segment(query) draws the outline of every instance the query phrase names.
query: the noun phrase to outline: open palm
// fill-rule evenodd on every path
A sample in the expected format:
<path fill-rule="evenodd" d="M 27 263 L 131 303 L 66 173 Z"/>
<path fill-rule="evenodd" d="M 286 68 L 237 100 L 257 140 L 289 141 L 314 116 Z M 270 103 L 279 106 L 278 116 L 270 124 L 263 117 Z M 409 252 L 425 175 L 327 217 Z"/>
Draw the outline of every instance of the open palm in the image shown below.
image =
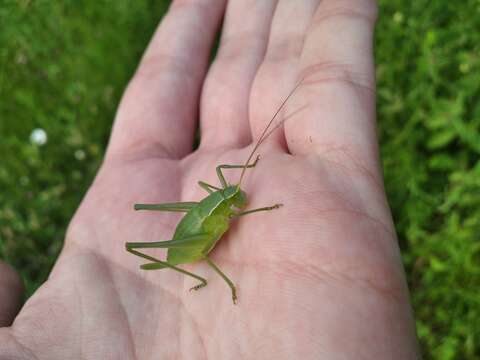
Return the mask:
<path fill-rule="evenodd" d="M 415 359 L 415 336 L 403 271 L 378 164 L 375 129 L 374 83 L 371 41 L 376 9 L 371 0 L 356 0 L 228 2 L 214 1 L 182 1 L 173 5 L 156 34 L 120 105 L 105 162 L 71 223 L 65 245 L 49 279 L 26 304 L 11 327 L 0 329 L 0 358 L 39 359 L 242 359 Z M 208 279 L 209 285 L 195 293 L 187 290 L 197 282 L 172 270 L 146 271 L 138 269 L 143 260 L 125 252 L 125 242 L 170 240 L 181 213 L 133 212 L 134 202 L 155 203 L 201 200 L 207 193 L 196 184 L 200 180 L 216 185 L 215 165 L 244 163 L 268 120 L 300 78 L 305 79 L 279 117 L 293 115 L 260 148 L 261 159 L 255 169 L 248 170 L 243 187 L 249 198 L 249 209 L 283 202 L 284 207 L 273 211 L 248 215 L 232 222 L 232 227 L 210 255 L 238 287 L 239 304 L 232 305 L 229 287 L 204 263 L 180 266 Z M 210 47 L 223 12 L 226 10 L 221 44 L 215 61 L 205 79 Z M 200 147 L 191 153 L 198 107 L 202 137 Z M 236 184 L 239 174 L 238 170 L 226 170 L 227 179 Z M 152 250 L 148 253 L 163 258 L 163 250 Z"/>

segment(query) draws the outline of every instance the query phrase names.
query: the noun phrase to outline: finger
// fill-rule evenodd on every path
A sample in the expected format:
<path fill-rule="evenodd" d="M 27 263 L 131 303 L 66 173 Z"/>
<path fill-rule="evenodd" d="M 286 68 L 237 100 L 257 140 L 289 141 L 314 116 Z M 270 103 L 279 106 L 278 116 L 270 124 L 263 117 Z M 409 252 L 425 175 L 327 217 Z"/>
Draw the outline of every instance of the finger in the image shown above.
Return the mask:
<path fill-rule="evenodd" d="M 257 76 L 252 90 L 251 125 L 254 138 L 258 138 L 269 121 L 282 102 L 293 89 L 298 78 L 298 64 L 303 46 L 305 36 L 309 25 L 320 0 L 305 0 L 301 1 L 281 0 L 277 6 L 272 23 L 270 37 L 266 54 Z M 269 140 L 274 142 L 283 143 L 283 130 L 273 132 Z M 283 117 L 289 115 L 283 110 L 274 123 Z"/>
<path fill-rule="evenodd" d="M 264 56 L 268 39 L 271 20 L 277 0 L 248 1 L 242 0 L 234 0 L 229 3 L 226 13 L 220 45 L 214 62 L 205 83 L 202 98 L 202 122 L 201 126 L 202 134 L 202 147 L 209 146 L 242 146 L 248 144 L 251 139 L 248 117 L 249 96 L 253 79 Z"/>
<path fill-rule="evenodd" d="M 15 317 L 20 309 L 23 292 L 23 286 L 20 278 L 16 272 L 8 265 L 0 261 L 0 327 L 9 326 L 11 325 Z"/>
<path fill-rule="evenodd" d="M 178 159 L 191 151 L 196 123 L 199 94 L 207 66 L 211 47 L 224 10 L 224 1 L 216 0 L 181 0 L 173 2 L 167 14 L 157 30 L 143 57 L 141 62 L 123 97 L 115 122 L 107 156 L 133 154 L 173 157 Z"/>
<path fill-rule="evenodd" d="M 373 47 L 373 31 L 377 12 L 376 3 L 372 0 L 324 0 L 320 4 L 314 16 L 305 42 L 300 65 L 302 76 L 305 76 L 305 81 L 298 94 L 292 101 L 291 107 L 297 107 L 308 102 L 308 109 L 297 118 L 285 124 L 285 129 L 289 150 L 294 154 L 307 154 L 314 153 L 321 154 L 332 153 L 346 155 L 344 161 L 350 161 L 355 158 L 366 166 L 376 168 L 377 156 L 375 122 L 375 109 Z"/>

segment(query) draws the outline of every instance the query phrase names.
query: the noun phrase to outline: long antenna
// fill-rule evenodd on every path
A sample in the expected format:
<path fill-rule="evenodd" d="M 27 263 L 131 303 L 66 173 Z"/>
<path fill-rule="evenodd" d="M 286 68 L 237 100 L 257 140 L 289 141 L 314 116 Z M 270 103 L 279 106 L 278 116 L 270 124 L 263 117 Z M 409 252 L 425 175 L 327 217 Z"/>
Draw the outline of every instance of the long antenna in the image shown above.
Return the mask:
<path fill-rule="evenodd" d="M 267 132 L 270 127 L 280 112 L 284 107 L 289 99 L 295 92 L 301 84 L 305 78 L 302 78 L 291 91 L 287 97 L 284 100 L 271 119 L 263 131 L 257 143 L 252 151 L 249 156 L 243 167 L 239 181 L 237 187 L 240 188 L 247 166 L 256 151 L 264 140 L 265 140 L 285 121 L 283 121 L 278 124 L 267 134 Z M 301 111 L 305 106 L 300 109 Z M 297 113 L 299 110 L 294 112 Z"/>
<path fill-rule="evenodd" d="M 296 110 L 286 116 L 273 127 L 263 138 L 259 143 L 259 146 L 272 135 L 272 133 L 276 131 L 279 127 L 287 121 L 287 120 L 303 110 L 307 107 L 307 105 L 303 105 L 303 106 Z"/>

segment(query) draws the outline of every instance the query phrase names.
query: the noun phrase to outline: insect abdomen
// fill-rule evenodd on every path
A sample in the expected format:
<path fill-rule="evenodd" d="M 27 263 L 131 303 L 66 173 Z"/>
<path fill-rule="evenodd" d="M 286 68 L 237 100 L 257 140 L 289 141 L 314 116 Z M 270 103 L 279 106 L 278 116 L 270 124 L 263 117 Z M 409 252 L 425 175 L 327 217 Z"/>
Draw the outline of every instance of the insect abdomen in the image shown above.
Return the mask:
<path fill-rule="evenodd" d="M 198 247 L 190 247 L 185 249 L 175 248 L 168 249 L 167 261 L 172 264 L 190 263 L 200 259 L 212 248 L 228 228 L 228 214 L 224 213 L 229 210 L 228 200 L 224 199 L 222 193 L 217 191 L 211 194 L 200 202 L 200 203 L 189 211 L 182 219 L 178 225 L 174 235 L 172 239 L 181 239 L 192 235 L 205 234 L 206 236 L 205 240 L 198 240 Z M 223 219 L 220 214 L 224 214 Z"/>

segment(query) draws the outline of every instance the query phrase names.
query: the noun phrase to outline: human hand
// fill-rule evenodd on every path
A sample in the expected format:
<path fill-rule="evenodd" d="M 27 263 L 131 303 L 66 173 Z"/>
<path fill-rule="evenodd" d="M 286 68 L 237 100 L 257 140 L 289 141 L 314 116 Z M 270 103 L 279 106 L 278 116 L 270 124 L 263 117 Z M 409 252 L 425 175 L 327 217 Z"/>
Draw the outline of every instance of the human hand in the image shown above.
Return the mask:
<path fill-rule="evenodd" d="M 379 163 L 375 125 L 374 66 L 372 56 L 372 36 L 377 7 L 371 0 L 245 1 L 202 1 L 175 2 L 153 39 L 119 107 L 104 164 L 71 223 L 62 252 L 47 282 L 29 299 L 11 327 L 0 329 L 0 359 L 170 359 L 240 359 L 414 359 L 417 355 L 415 332 L 402 265 L 383 185 Z M 222 163 L 244 163 L 258 136 L 289 91 L 305 76 L 305 80 L 285 108 L 284 115 L 306 105 L 305 109 L 288 120 L 260 149 L 262 157 L 256 168 L 247 173 L 244 187 L 249 197 L 249 208 L 284 203 L 281 209 L 234 220 L 228 234 L 218 243 L 211 256 L 238 286 L 239 305 L 232 305 L 229 288 L 206 264 L 198 263 L 182 266 L 210 280 L 207 287 L 196 292 L 187 292 L 196 282 L 168 269 L 148 272 L 137 268 L 143 262 L 125 251 L 126 241 L 156 241 L 169 239 L 180 216 L 173 213 L 135 213 L 131 206 L 137 202 L 197 201 L 206 195 L 197 185 L 198 179 L 216 184 L 215 166 Z M 226 5 L 223 37 L 214 63 L 205 79 L 210 48 Z M 199 104 L 202 139 L 199 148 L 191 153 Z M 232 170 L 226 175 L 233 182 L 238 180 L 238 172 Z"/>

